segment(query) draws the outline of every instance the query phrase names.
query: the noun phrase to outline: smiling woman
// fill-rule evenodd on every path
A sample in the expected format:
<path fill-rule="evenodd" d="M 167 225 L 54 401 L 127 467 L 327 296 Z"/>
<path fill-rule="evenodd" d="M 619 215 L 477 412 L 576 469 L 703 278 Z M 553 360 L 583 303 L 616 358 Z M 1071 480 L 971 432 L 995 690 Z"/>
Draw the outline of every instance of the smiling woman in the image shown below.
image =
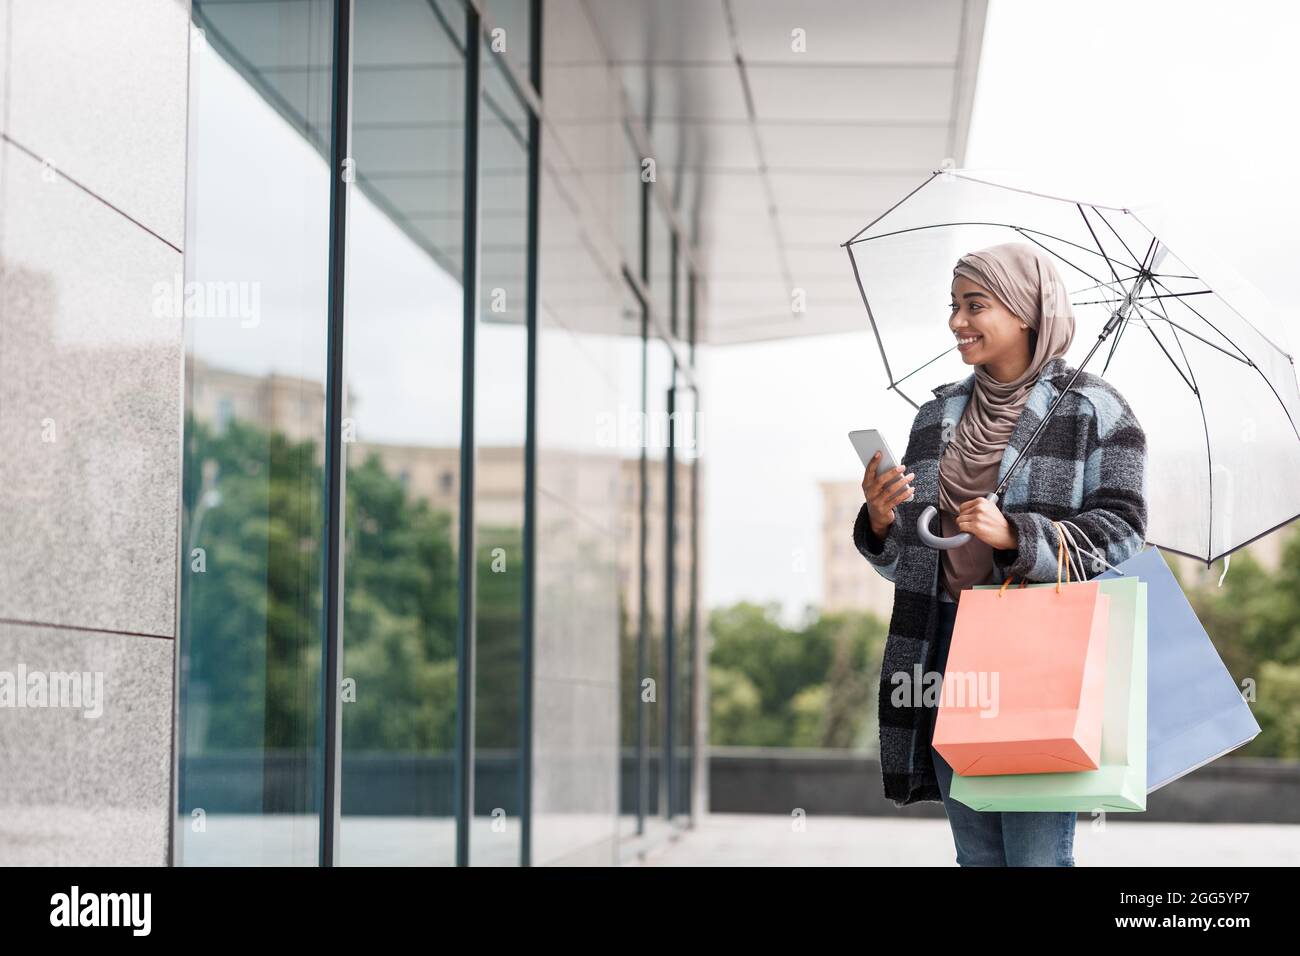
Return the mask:
<path fill-rule="evenodd" d="M 959 275 L 953 279 L 950 326 L 957 340 L 958 350 L 966 364 L 996 363 L 988 366 L 996 379 L 1008 381 L 1022 374 L 1035 350 L 1037 333 L 999 301 L 993 294 L 965 276 Z"/>
<path fill-rule="evenodd" d="M 1023 408 L 1046 363 L 1065 354 L 1072 342 L 1075 322 L 1069 296 L 1048 255 L 1027 243 L 1004 243 L 963 255 L 954 268 L 952 283 L 953 304 L 949 322 L 964 364 L 976 366 L 973 396 L 957 424 L 940 464 L 939 504 L 944 535 L 968 531 L 974 538 L 964 546 L 943 551 L 939 577 L 947 596 L 956 602 L 962 589 L 993 581 L 992 549 L 1011 550 L 1017 546 L 1017 530 L 987 496 L 998 482 L 1000 465 Z"/>
<path fill-rule="evenodd" d="M 885 794 L 899 806 L 922 801 L 942 800 L 951 825 L 959 865 L 1073 865 L 1074 813 L 978 812 L 948 798 L 952 769 L 931 746 L 934 707 L 901 700 L 894 691 L 900 674 L 944 672 L 958 602 L 966 588 L 1012 577 L 1041 581 L 1055 576 L 1053 520 L 1072 519 L 1114 565 L 1138 550 L 1146 530 L 1145 435 L 1121 394 L 1100 377 L 1066 367 L 1063 357 L 1073 337 L 1074 314 L 1063 284 L 1048 254 L 1025 243 L 1004 243 L 962 256 L 953 271 L 950 328 L 964 363 L 975 367 L 967 379 L 935 388 L 935 398 L 919 407 L 903 461 L 905 476 L 869 467 L 853 539 L 860 553 L 896 586 L 880 684 L 881 763 Z M 938 553 L 921 541 L 916 518 L 925 507 L 939 507 L 946 535 L 968 531 L 969 541 Z M 1018 452 L 1025 450 L 1025 465 L 997 505 L 985 497 Z M 1044 425 L 1031 448 L 1028 438 Z"/>

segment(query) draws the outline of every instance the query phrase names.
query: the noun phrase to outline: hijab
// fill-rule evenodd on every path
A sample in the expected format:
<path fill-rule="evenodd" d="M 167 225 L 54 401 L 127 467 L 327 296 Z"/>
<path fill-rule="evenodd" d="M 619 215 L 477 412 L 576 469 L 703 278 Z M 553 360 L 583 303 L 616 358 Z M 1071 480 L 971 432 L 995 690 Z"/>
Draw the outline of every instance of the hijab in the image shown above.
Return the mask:
<path fill-rule="evenodd" d="M 954 517 L 962 502 L 989 494 L 996 485 L 1003 453 L 1043 366 L 1065 353 L 1072 342 L 1075 321 L 1068 293 L 1048 253 L 1036 246 L 1012 241 L 963 255 L 956 264 L 953 275 L 967 278 L 992 293 L 1009 310 L 1037 334 L 1033 355 L 1026 370 L 1012 382 L 999 382 L 981 365 L 975 366 L 973 389 L 961 418 L 940 459 L 939 496 L 942 532 L 947 536 L 958 532 Z M 955 601 L 961 589 L 988 582 L 993 572 L 991 547 L 973 537 L 965 546 L 941 552 L 946 587 Z"/>

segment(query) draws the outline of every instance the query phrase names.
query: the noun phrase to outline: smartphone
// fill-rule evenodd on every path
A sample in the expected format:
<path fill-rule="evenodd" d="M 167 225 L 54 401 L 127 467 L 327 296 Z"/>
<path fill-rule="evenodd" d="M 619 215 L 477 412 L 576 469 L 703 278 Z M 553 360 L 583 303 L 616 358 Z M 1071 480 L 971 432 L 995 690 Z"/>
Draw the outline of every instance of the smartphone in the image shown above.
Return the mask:
<path fill-rule="evenodd" d="M 881 474 L 887 470 L 895 467 L 898 463 L 889 448 L 882 434 L 876 429 L 853 430 L 848 435 L 864 466 L 868 468 L 872 457 L 877 451 L 881 451 L 881 458 L 878 464 L 877 474 Z"/>

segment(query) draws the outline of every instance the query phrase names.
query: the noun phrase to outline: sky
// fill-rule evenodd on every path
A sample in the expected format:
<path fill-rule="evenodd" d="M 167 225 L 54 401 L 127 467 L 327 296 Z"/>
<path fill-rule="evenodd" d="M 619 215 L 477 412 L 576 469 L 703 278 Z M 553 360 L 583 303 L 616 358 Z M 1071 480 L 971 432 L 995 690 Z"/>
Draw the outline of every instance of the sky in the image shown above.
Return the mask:
<path fill-rule="evenodd" d="M 1299 317 L 1288 285 L 1300 248 L 1292 223 L 1300 221 L 1300 190 L 1291 162 L 1300 152 L 1300 113 L 1294 107 L 1300 69 L 1293 47 L 1300 30 L 1300 4 L 1254 0 L 1235 3 L 990 0 L 964 167 L 1025 171 L 1082 190 L 1081 196 L 1149 210 L 1144 220 L 1180 254 L 1229 280 L 1243 279 L 1259 290 L 1260 325 L 1290 331 Z M 913 411 L 900 399 L 886 407 L 876 397 L 885 384 L 876 347 L 863 316 L 863 332 L 708 350 L 702 445 L 706 463 L 706 564 L 703 586 L 707 607 L 744 599 L 779 602 L 789 620 L 821 597 L 821 480 L 861 481 L 861 467 L 845 435 L 851 428 L 880 427 L 896 455 L 904 449 Z M 793 380 L 802 383 L 791 390 L 773 390 L 771 382 Z"/>

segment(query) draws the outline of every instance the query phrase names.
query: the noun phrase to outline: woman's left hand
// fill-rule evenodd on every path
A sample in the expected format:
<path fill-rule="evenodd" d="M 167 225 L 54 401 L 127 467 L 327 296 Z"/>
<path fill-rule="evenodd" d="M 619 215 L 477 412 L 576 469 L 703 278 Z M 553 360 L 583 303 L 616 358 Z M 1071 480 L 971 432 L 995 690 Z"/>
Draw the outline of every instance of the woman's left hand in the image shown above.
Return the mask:
<path fill-rule="evenodd" d="M 961 531 L 968 532 L 994 549 L 1015 550 L 1019 544 L 1015 527 L 1008 522 L 1005 516 L 994 503 L 984 497 L 969 500 L 961 504 L 954 520 Z"/>

